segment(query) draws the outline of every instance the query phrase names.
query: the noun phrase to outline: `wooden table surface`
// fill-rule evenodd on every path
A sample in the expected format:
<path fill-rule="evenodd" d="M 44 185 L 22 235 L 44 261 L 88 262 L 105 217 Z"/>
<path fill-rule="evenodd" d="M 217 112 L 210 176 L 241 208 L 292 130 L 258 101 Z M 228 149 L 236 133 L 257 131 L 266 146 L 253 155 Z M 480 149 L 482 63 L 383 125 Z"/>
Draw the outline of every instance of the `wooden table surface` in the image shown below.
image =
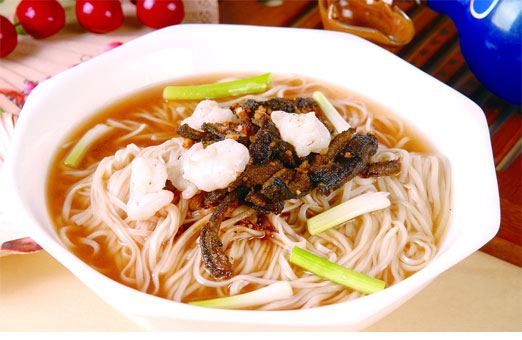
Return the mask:
<path fill-rule="evenodd" d="M 419 332 L 434 331 L 505 331 L 518 332 L 522 331 L 522 272 L 520 268 L 481 252 L 476 252 L 444 273 L 426 288 L 389 315 L 366 329 L 366 331 L 415 331 Z M 42 251 L 36 254 L 0 257 L 0 331 L 106 331 L 137 331 L 144 329 L 127 319 L 90 290 L 77 278 L 46 252 Z M 208 329 L 205 323 L 178 322 L 175 327 L 179 331 L 203 331 Z M 248 331 L 273 331 L 273 328 L 248 327 Z M 223 330 L 246 330 L 238 325 L 227 327 Z M 339 328 L 328 330 L 344 330 L 341 325 Z"/>
<path fill-rule="evenodd" d="M 407 45 L 394 53 L 470 98 L 480 106 L 485 113 L 489 126 L 499 186 L 502 215 L 500 231 L 493 240 L 484 246 L 481 250 L 496 257 L 522 267 L 522 126 L 521 107 L 510 104 L 488 91 L 475 77 L 468 68 L 460 50 L 457 29 L 449 17 L 435 12 L 423 5 L 419 5 L 414 1 L 399 1 L 394 1 L 413 20 L 416 32 L 414 39 Z M 283 26 L 316 29 L 323 28 L 316 0 L 285 0 L 281 6 L 270 7 L 254 0 L 220 0 L 220 22 L 232 24 L 245 24 L 271 26 Z"/>

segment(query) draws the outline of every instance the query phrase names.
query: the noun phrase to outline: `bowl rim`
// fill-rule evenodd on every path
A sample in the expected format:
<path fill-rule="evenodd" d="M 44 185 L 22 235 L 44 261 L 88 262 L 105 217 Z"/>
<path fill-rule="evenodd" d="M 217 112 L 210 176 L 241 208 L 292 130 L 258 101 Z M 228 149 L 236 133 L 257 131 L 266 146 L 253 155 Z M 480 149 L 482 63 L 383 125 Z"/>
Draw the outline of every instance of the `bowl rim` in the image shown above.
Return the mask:
<path fill-rule="evenodd" d="M 381 48 L 353 35 L 338 32 L 301 29 L 234 25 L 211 25 L 191 24 L 169 27 L 147 34 L 53 77 L 36 87 L 27 99 L 18 123 L 5 167 L 7 205 L 10 215 L 23 221 L 32 237 L 55 258 L 106 301 L 125 313 L 157 317 L 229 323 L 256 324 L 270 324 L 300 326 L 336 325 L 350 323 L 362 323 L 371 318 L 397 308 L 393 303 L 402 298 L 402 303 L 430 282 L 438 275 L 476 250 L 494 236 L 498 230 L 500 222 L 500 208 L 490 141 L 485 142 L 483 133 L 489 134 L 483 112 L 475 103 L 449 87 L 419 70 L 398 57 Z M 468 109 L 469 121 L 475 121 L 481 133 L 476 142 L 486 149 L 482 160 L 486 160 L 482 174 L 487 177 L 487 191 L 494 194 L 486 199 L 493 210 L 489 213 L 476 211 L 488 225 L 488 229 L 480 234 L 464 247 L 449 249 L 436 258 L 425 268 L 403 281 L 378 293 L 342 303 L 303 310 L 275 311 L 241 310 L 216 310 L 175 302 L 140 292 L 106 277 L 83 262 L 45 231 L 27 203 L 27 197 L 20 192 L 19 164 L 23 158 L 22 149 L 30 127 L 36 124 L 33 120 L 38 120 L 38 110 L 48 97 L 56 96 L 59 88 L 63 88 L 72 79 L 103 65 L 116 62 L 127 54 L 139 54 L 142 47 L 153 41 L 168 42 L 174 36 L 183 34 L 208 35 L 213 36 L 218 34 L 232 36 L 239 29 L 253 36 L 272 36 L 276 35 L 316 37 L 335 42 L 343 41 L 366 53 L 382 56 L 386 61 L 424 81 Z M 347 310 L 360 312 L 350 314 L 348 321 L 344 314 Z M 367 308 L 380 302 L 381 307 Z M 121 301 L 121 296 L 125 296 L 125 301 Z M 436 146 L 436 141 L 430 141 Z"/>

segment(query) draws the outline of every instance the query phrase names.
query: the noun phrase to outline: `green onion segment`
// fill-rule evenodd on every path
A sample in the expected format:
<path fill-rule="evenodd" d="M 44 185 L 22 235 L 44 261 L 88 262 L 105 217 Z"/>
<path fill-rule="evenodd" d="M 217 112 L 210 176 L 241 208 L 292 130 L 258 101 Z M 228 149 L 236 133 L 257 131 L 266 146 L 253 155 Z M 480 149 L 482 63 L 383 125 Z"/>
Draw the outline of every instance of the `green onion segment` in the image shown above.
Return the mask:
<path fill-rule="evenodd" d="M 163 89 L 163 98 L 167 100 L 196 100 L 218 98 L 243 95 L 263 92 L 267 89 L 271 79 L 271 73 L 267 73 L 258 76 L 226 82 L 201 85 L 187 86 L 168 86 Z"/>
<path fill-rule="evenodd" d="M 307 220 L 307 224 L 308 230 L 311 235 L 316 235 L 344 222 L 348 221 L 360 215 L 389 207 L 391 203 L 387 197 L 390 194 L 386 192 L 369 192 L 353 198 L 321 213 Z"/>
<path fill-rule="evenodd" d="M 105 124 L 98 124 L 85 133 L 81 138 L 71 150 L 65 159 L 63 163 L 67 166 L 75 168 L 79 165 L 85 156 L 88 150 L 95 142 L 112 128 Z"/>
<path fill-rule="evenodd" d="M 366 294 L 371 294 L 379 291 L 385 289 L 385 282 L 347 268 L 327 260 L 298 247 L 293 247 L 289 261 L 293 264 L 298 266 L 312 273 L 336 283 Z"/>
<path fill-rule="evenodd" d="M 347 130 L 351 127 L 349 123 L 344 120 L 344 119 L 331 103 L 330 103 L 326 97 L 323 93 L 319 91 L 315 91 L 312 96 L 328 119 L 334 127 L 337 133 L 340 133 Z"/>

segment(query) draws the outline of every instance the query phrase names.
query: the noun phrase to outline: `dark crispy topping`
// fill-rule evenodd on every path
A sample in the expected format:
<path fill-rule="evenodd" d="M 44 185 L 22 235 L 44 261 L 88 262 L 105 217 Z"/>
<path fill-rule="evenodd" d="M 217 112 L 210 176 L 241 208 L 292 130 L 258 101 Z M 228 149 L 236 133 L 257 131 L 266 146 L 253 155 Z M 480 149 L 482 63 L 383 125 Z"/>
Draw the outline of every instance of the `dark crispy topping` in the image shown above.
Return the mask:
<path fill-rule="evenodd" d="M 246 110 L 245 110 L 238 104 L 235 105 L 231 107 L 231 109 L 235 114 L 240 122 L 244 130 L 244 133 L 249 136 L 253 136 L 256 132 L 256 128 L 252 122 L 252 117 L 251 113 Z"/>
<path fill-rule="evenodd" d="M 322 113 L 312 98 L 298 98 L 294 100 L 276 98 L 265 101 L 248 100 L 230 107 L 240 122 L 214 123 L 205 123 L 202 127 L 203 131 L 195 130 L 184 124 L 177 130 L 181 136 L 206 143 L 232 138 L 248 147 L 252 159 L 240 176 L 226 188 L 207 193 L 190 204 L 207 207 L 217 206 L 209 222 L 201 230 L 200 242 L 204 262 L 211 275 L 218 279 L 231 277 L 231 265 L 222 248 L 222 244 L 218 236 L 220 225 L 228 210 L 240 203 L 245 204 L 264 214 L 278 214 L 282 212 L 286 200 L 303 197 L 315 189 L 324 195 L 332 192 L 357 175 L 369 177 L 397 174 L 400 170 L 400 161 L 371 163 L 371 157 L 377 152 L 378 140 L 372 134 L 359 134 L 353 129 L 339 133 L 332 140 L 327 150 L 319 154 L 313 154 L 299 159 L 292 145 L 282 140 L 278 130 L 270 118 L 270 113 L 277 110 L 296 113 L 316 112 L 319 119 L 322 119 Z"/>
<path fill-rule="evenodd" d="M 364 171 L 370 162 L 370 157 L 376 153 L 378 145 L 377 139 L 372 135 L 354 134 L 352 138 L 341 143 L 330 143 L 335 147 L 334 151 L 329 149 L 326 157 L 334 156 L 326 160 L 324 156 L 318 156 L 321 162 L 314 162 L 311 167 L 309 175 L 313 183 L 318 186 L 318 190 L 323 194 L 327 194 L 340 187 L 346 182 Z M 347 134 L 352 133 L 348 130 L 338 135 Z M 338 140 L 344 139 L 344 137 L 340 137 Z M 347 153 L 349 157 L 346 157 Z"/>
<path fill-rule="evenodd" d="M 218 236 L 220 225 L 225 216 L 231 207 L 237 205 L 238 201 L 238 192 L 233 192 L 227 194 L 215 210 L 207 224 L 203 226 L 200 232 L 200 245 L 203 261 L 207 269 L 214 278 L 221 279 L 226 279 L 231 277 L 232 273 L 232 269 L 230 261 L 222 249 L 223 245 Z"/>
<path fill-rule="evenodd" d="M 187 124 L 183 124 L 177 129 L 177 133 L 181 136 L 190 139 L 195 142 L 201 142 L 208 144 L 226 139 L 233 139 L 247 146 L 250 142 L 249 137 L 245 132 L 241 124 L 228 122 L 226 123 L 204 123 L 201 127 L 203 131 L 197 130 L 192 128 Z"/>
<path fill-rule="evenodd" d="M 341 154 L 345 150 L 356 133 L 355 129 L 351 128 L 346 131 L 344 131 L 336 135 L 332 140 L 328 148 L 326 155 L 328 159 L 332 160 Z"/>
<path fill-rule="evenodd" d="M 277 160 L 266 163 L 265 165 L 259 165 L 249 164 L 245 169 L 241 175 L 235 181 L 229 185 L 228 190 L 234 190 L 242 186 L 250 188 L 262 185 L 265 182 L 270 179 L 270 177 L 278 171 L 285 167 L 283 165 L 280 161 Z"/>
<path fill-rule="evenodd" d="M 232 273 L 232 267 L 228 258 L 222 249 L 223 245 L 219 238 L 218 233 L 219 229 L 216 222 L 210 222 L 202 228 L 200 232 L 200 243 L 203 261 L 207 269 L 212 276 L 217 279 L 226 279 L 231 277 Z"/>
<path fill-rule="evenodd" d="M 395 160 L 387 161 L 373 163 L 369 164 L 365 171 L 360 175 L 363 177 L 376 177 L 389 176 L 398 174 L 401 170 L 401 163 L 399 159 Z"/>
<path fill-rule="evenodd" d="M 288 186 L 291 192 L 295 194 L 293 198 L 299 198 L 305 196 L 313 190 L 314 186 L 307 172 L 298 172 L 294 179 L 290 182 Z"/>
<path fill-rule="evenodd" d="M 258 127 L 262 126 L 262 124 L 273 111 L 282 111 L 294 113 L 304 113 L 315 112 L 317 117 L 327 128 L 332 133 L 334 130 L 330 123 L 326 118 L 313 98 L 307 97 L 305 98 L 299 97 L 295 99 L 275 98 L 264 101 L 247 100 L 244 103 L 232 105 L 231 110 L 239 117 L 249 117 L 252 123 Z"/>
<path fill-rule="evenodd" d="M 221 138 L 210 133 L 205 131 L 200 131 L 192 128 L 187 124 L 182 124 L 177 130 L 177 132 L 181 137 L 188 138 L 192 140 L 197 142 L 204 141 L 219 141 Z"/>
<path fill-rule="evenodd" d="M 275 157 L 277 143 L 275 141 L 276 139 L 273 133 L 272 134 L 268 127 L 262 127 L 256 133 L 252 142 L 249 147 L 249 152 L 252 159 L 253 163 L 257 165 L 261 165 L 265 164 Z"/>
<path fill-rule="evenodd" d="M 313 111 L 317 112 L 319 110 L 318 106 L 312 98 L 302 98 L 300 97 L 293 100 L 284 98 L 273 98 L 266 101 L 257 101 L 250 99 L 244 102 L 241 106 L 248 111 L 254 112 L 258 111 L 260 107 L 267 113 L 269 114 L 273 111 L 282 111 L 296 113 L 307 113 Z"/>
<path fill-rule="evenodd" d="M 298 157 L 294 147 L 289 143 L 285 141 L 281 140 L 280 141 L 277 150 L 276 154 L 279 159 L 283 162 L 286 167 L 293 168 L 297 167 L 299 165 L 300 161 L 299 157 Z"/>
<path fill-rule="evenodd" d="M 326 165 L 322 165 L 318 167 L 314 167 L 309 174 L 311 180 L 317 188 L 322 194 L 327 194 L 343 185 L 347 181 L 355 176 L 357 169 L 359 163 L 354 159 L 349 159 L 347 160 L 340 160 Z"/>
<path fill-rule="evenodd" d="M 281 213 L 284 207 L 284 201 L 277 201 L 273 202 L 263 195 L 259 193 L 255 192 L 249 192 L 244 199 L 244 200 L 247 205 L 263 213 L 267 214 L 272 213 L 277 214 Z"/>
<path fill-rule="evenodd" d="M 269 160 L 278 159 L 282 161 L 286 167 L 294 168 L 299 164 L 299 158 L 297 155 L 293 146 L 287 142 L 282 140 L 276 126 L 268 119 L 257 132 L 249 148 L 249 152 L 253 160 L 253 164 L 266 164 Z"/>
<path fill-rule="evenodd" d="M 212 136 L 213 140 L 217 140 L 232 139 L 237 141 L 245 145 L 249 145 L 249 138 L 243 130 L 241 125 L 237 123 L 232 123 L 229 122 L 225 123 L 204 123 L 201 128 L 206 132 Z"/>
<path fill-rule="evenodd" d="M 289 184 L 294 178 L 296 174 L 296 170 L 292 169 L 284 168 L 276 173 L 268 180 L 263 184 L 260 193 L 269 199 L 273 201 L 283 201 L 287 199 L 294 198 L 295 194 L 292 192 L 288 186 Z"/>

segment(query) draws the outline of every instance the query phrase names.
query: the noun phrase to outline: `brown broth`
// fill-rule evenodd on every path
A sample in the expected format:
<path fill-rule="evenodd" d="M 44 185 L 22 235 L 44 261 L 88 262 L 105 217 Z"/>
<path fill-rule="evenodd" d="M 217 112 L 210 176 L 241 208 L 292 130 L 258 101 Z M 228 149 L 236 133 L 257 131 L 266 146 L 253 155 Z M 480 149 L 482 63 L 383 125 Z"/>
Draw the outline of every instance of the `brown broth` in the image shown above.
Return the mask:
<path fill-rule="evenodd" d="M 128 96 L 94 114 L 87 120 L 83 122 L 68 135 L 55 155 L 48 173 L 47 186 L 47 203 L 49 212 L 57 230 L 63 225 L 62 216 L 62 207 L 68 190 L 78 179 L 63 175 L 63 161 L 74 144 L 91 128 L 96 124 L 105 122 L 109 118 L 123 120 L 131 114 L 140 110 L 149 111 L 156 105 L 163 103 L 162 90 L 165 84 L 161 84 Z M 110 255 L 108 249 L 101 249 L 101 255 L 93 257 L 91 248 L 78 242 L 79 238 L 83 236 L 82 229 L 79 227 L 67 235 L 76 246 L 72 251 L 81 259 L 115 281 L 120 281 L 120 267 Z M 99 140 L 89 151 L 89 156 L 80 164 L 79 169 L 84 169 L 86 165 L 112 155 L 118 150 L 126 146 L 113 142 L 118 138 L 122 136 L 128 132 L 117 129 Z M 348 97 L 365 103 L 369 111 L 376 115 L 395 115 L 389 110 L 376 103 L 353 92 L 323 83 L 324 87 L 320 89 L 328 96 L 339 97 Z M 432 152 L 433 148 L 406 122 L 405 127 L 405 134 L 412 139 L 404 148 L 411 152 Z M 179 85 L 191 85 L 210 83 L 225 77 L 221 74 L 186 78 L 167 83 Z M 216 297 L 217 291 L 213 288 L 201 287 L 183 300 L 188 301 Z M 171 138 L 175 136 L 175 129 L 168 127 L 156 126 L 158 132 L 171 134 Z M 144 147 L 161 143 L 157 141 L 143 140 L 136 145 Z M 132 119 L 142 123 L 151 123 L 145 119 Z M 298 92 L 290 93 L 288 97 L 299 96 Z M 245 74 L 228 74 L 225 76 L 245 76 Z M 255 285 L 249 285 L 246 289 L 251 290 L 255 289 Z M 159 292 L 159 296 L 165 296 L 166 292 Z M 186 101 L 195 105 L 198 101 Z M 226 98 L 218 101 L 225 101 L 231 98 Z"/>

